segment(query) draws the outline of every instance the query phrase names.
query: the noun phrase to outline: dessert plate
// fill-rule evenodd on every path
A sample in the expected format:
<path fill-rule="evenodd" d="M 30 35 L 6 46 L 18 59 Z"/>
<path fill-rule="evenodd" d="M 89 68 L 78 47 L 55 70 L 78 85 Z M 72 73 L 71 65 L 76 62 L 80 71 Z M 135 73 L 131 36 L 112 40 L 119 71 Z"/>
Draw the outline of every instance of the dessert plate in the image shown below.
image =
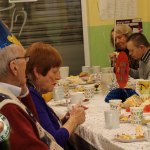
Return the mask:
<path fill-rule="evenodd" d="M 114 140 L 119 142 L 128 143 L 135 142 L 139 142 L 146 141 L 145 137 L 138 137 L 137 139 L 136 135 L 132 134 L 134 135 L 130 134 L 119 134 L 115 136 Z"/>

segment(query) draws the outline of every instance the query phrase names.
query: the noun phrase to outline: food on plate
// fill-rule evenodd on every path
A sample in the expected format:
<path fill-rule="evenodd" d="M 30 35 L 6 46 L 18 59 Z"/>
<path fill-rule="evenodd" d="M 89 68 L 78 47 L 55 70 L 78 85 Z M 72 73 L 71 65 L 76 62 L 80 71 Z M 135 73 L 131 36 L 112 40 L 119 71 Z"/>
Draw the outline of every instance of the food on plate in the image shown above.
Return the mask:
<path fill-rule="evenodd" d="M 143 102 L 148 101 L 150 101 L 150 94 L 143 94 L 145 95 L 140 95 L 140 97 L 141 97 Z"/>
<path fill-rule="evenodd" d="M 94 83 L 94 75 L 92 74 L 90 74 L 86 72 L 81 72 L 79 75 L 79 76 L 83 81 L 87 81 L 85 82 L 89 84 Z"/>
<path fill-rule="evenodd" d="M 143 103 L 142 99 L 137 95 L 135 94 L 133 95 L 126 99 L 126 100 L 122 105 L 123 108 L 136 107 L 138 107 Z"/>
<path fill-rule="evenodd" d="M 150 122 L 150 116 L 143 116 L 143 121 L 142 122 L 144 125 Z"/>
<path fill-rule="evenodd" d="M 80 86 L 75 87 L 77 88 L 72 89 L 72 91 L 77 92 L 84 92 L 85 91 L 85 87 L 82 85 Z"/>
<path fill-rule="evenodd" d="M 71 76 L 66 79 L 69 81 L 69 84 L 73 84 L 76 85 L 81 84 L 85 84 L 86 82 L 82 80 L 79 76 Z"/>
<path fill-rule="evenodd" d="M 121 122 L 126 122 L 130 121 L 130 115 L 127 115 L 123 114 L 119 116 L 121 117 L 119 118 Z"/>
<path fill-rule="evenodd" d="M 79 77 L 89 77 L 89 73 L 85 72 L 81 72 L 79 75 Z"/>
<path fill-rule="evenodd" d="M 136 137 L 137 139 L 144 138 L 144 133 L 141 125 L 137 125 L 135 130 L 136 134 Z"/>
<path fill-rule="evenodd" d="M 139 106 L 145 107 L 145 106 L 150 104 L 150 99 L 145 99 L 147 100 L 143 100 L 143 103 Z M 143 98 L 142 97 L 142 99 L 143 99 Z"/>
<path fill-rule="evenodd" d="M 121 134 L 117 134 L 115 139 L 121 142 L 133 142 L 145 140 L 144 133 L 141 125 L 137 125 L 135 129 L 135 134 L 127 134 L 123 133 Z"/>
<path fill-rule="evenodd" d="M 126 134 L 122 133 L 124 134 L 119 134 L 115 137 L 118 139 L 128 140 L 135 139 L 135 136 L 128 134 Z"/>
<path fill-rule="evenodd" d="M 94 83 L 94 76 L 95 75 L 91 74 L 88 79 L 87 82 L 87 83 L 91 84 L 89 83 Z"/>
<path fill-rule="evenodd" d="M 137 90 L 139 94 L 150 94 L 150 80 L 140 80 L 137 82 L 136 89 Z"/>

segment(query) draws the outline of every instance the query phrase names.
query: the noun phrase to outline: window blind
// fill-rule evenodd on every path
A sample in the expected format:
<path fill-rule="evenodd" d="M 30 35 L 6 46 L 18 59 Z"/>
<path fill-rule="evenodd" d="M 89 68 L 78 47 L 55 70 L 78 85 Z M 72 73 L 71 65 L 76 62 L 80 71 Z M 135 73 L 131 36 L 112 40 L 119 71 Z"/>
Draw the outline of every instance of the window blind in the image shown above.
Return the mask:
<path fill-rule="evenodd" d="M 21 34 L 19 38 L 23 45 L 26 46 L 30 45 L 31 43 L 41 41 L 55 45 L 59 45 L 76 44 L 81 43 L 83 42 L 82 25 L 81 9 L 81 5 L 79 0 L 39 0 L 36 2 L 20 3 L 16 3 L 16 12 L 15 14 L 19 13 L 19 11 L 23 9 L 23 10 L 27 12 L 27 19 L 25 25 Z M 13 9 L 6 11 L 1 12 L 1 18 L 6 22 L 9 27 L 11 26 L 11 19 L 14 9 L 13 7 Z M 20 15 L 17 20 L 17 22 L 14 22 L 13 28 L 12 32 L 18 37 L 19 32 L 21 28 L 23 21 L 23 15 Z M 0 9 L 5 8 L 9 6 L 10 4 L 5 0 L 0 0 Z"/>
<path fill-rule="evenodd" d="M 7 24 L 10 29 L 11 25 L 11 21 L 13 14 L 18 15 L 17 21 L 15 23 L 15 16 L 14 21 L 12 33 L 21 41 L 22 45 L 26 48 L 31 44 L 35 42 L 42 42 L 47 43 L 52 45 L 59 50 L 62 56 L 64 61 L 64 65 L 70 66 L 70 74 L 74 75 L 78 74 L 81 70 L 81 66 L 84 65 L 84 57 L 83 40 L 82 23 L 81 4 L 81 0 L 39 0 L 36 2 L 16 3 L 16 6 L 12 9 L 0 12 L 0 18 Z M 0 0 L 0 9 L 4 9 L 11 5 L 7 0 Z M 27 14 L 27 19 L 21 34 L 19 37 L 19 34 L 24 18 L 23 13 L 20 13 L 20 11 L 25 11 Z"/>

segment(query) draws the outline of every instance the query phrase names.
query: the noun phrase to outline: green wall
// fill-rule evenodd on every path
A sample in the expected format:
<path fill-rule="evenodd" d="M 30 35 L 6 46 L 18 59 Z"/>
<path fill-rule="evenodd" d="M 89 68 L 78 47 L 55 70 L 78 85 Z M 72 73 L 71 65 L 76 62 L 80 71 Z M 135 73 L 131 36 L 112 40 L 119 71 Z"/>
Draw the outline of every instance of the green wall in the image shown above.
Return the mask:
<path fill-rule="evenodd" d="M 89 27 L 89 46 L 90 46 L 91 66 L 94 65 L 100 65 L 102 67 L 106 67 L 110 66 L 109 57 L 110 56 L 108 56 L 110 52 L 113 52 L 113 47 L 111 46 L 110 39 L 110 32 L 113 27 L 113 25 L 103 25 L 99 26 L 94 26 Z M 143 32 L 146 36 L 149 41 L 150 41 L 150 23 L 143 23 Z"/>

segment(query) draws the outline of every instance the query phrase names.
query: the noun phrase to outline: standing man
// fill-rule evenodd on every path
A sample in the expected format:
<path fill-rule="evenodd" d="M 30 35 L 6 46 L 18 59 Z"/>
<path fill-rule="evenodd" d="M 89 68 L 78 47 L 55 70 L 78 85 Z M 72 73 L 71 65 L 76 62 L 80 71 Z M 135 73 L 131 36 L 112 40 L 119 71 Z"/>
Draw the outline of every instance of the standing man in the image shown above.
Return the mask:
<path fill-rule="evenodd" d="M 140 60 L 139 62 L 139 66 L 138 70 L 135 70 L 130 68 L 129 75 L 134 78 L 137 79 L 150 79 L 150 45 L 146 37 L 141 33 L 135 33 L 131 35 L 127 40 L 127 47 L 129 51 L 129 55 L 131 55 L 134 59 L 139 60 Z"/>

